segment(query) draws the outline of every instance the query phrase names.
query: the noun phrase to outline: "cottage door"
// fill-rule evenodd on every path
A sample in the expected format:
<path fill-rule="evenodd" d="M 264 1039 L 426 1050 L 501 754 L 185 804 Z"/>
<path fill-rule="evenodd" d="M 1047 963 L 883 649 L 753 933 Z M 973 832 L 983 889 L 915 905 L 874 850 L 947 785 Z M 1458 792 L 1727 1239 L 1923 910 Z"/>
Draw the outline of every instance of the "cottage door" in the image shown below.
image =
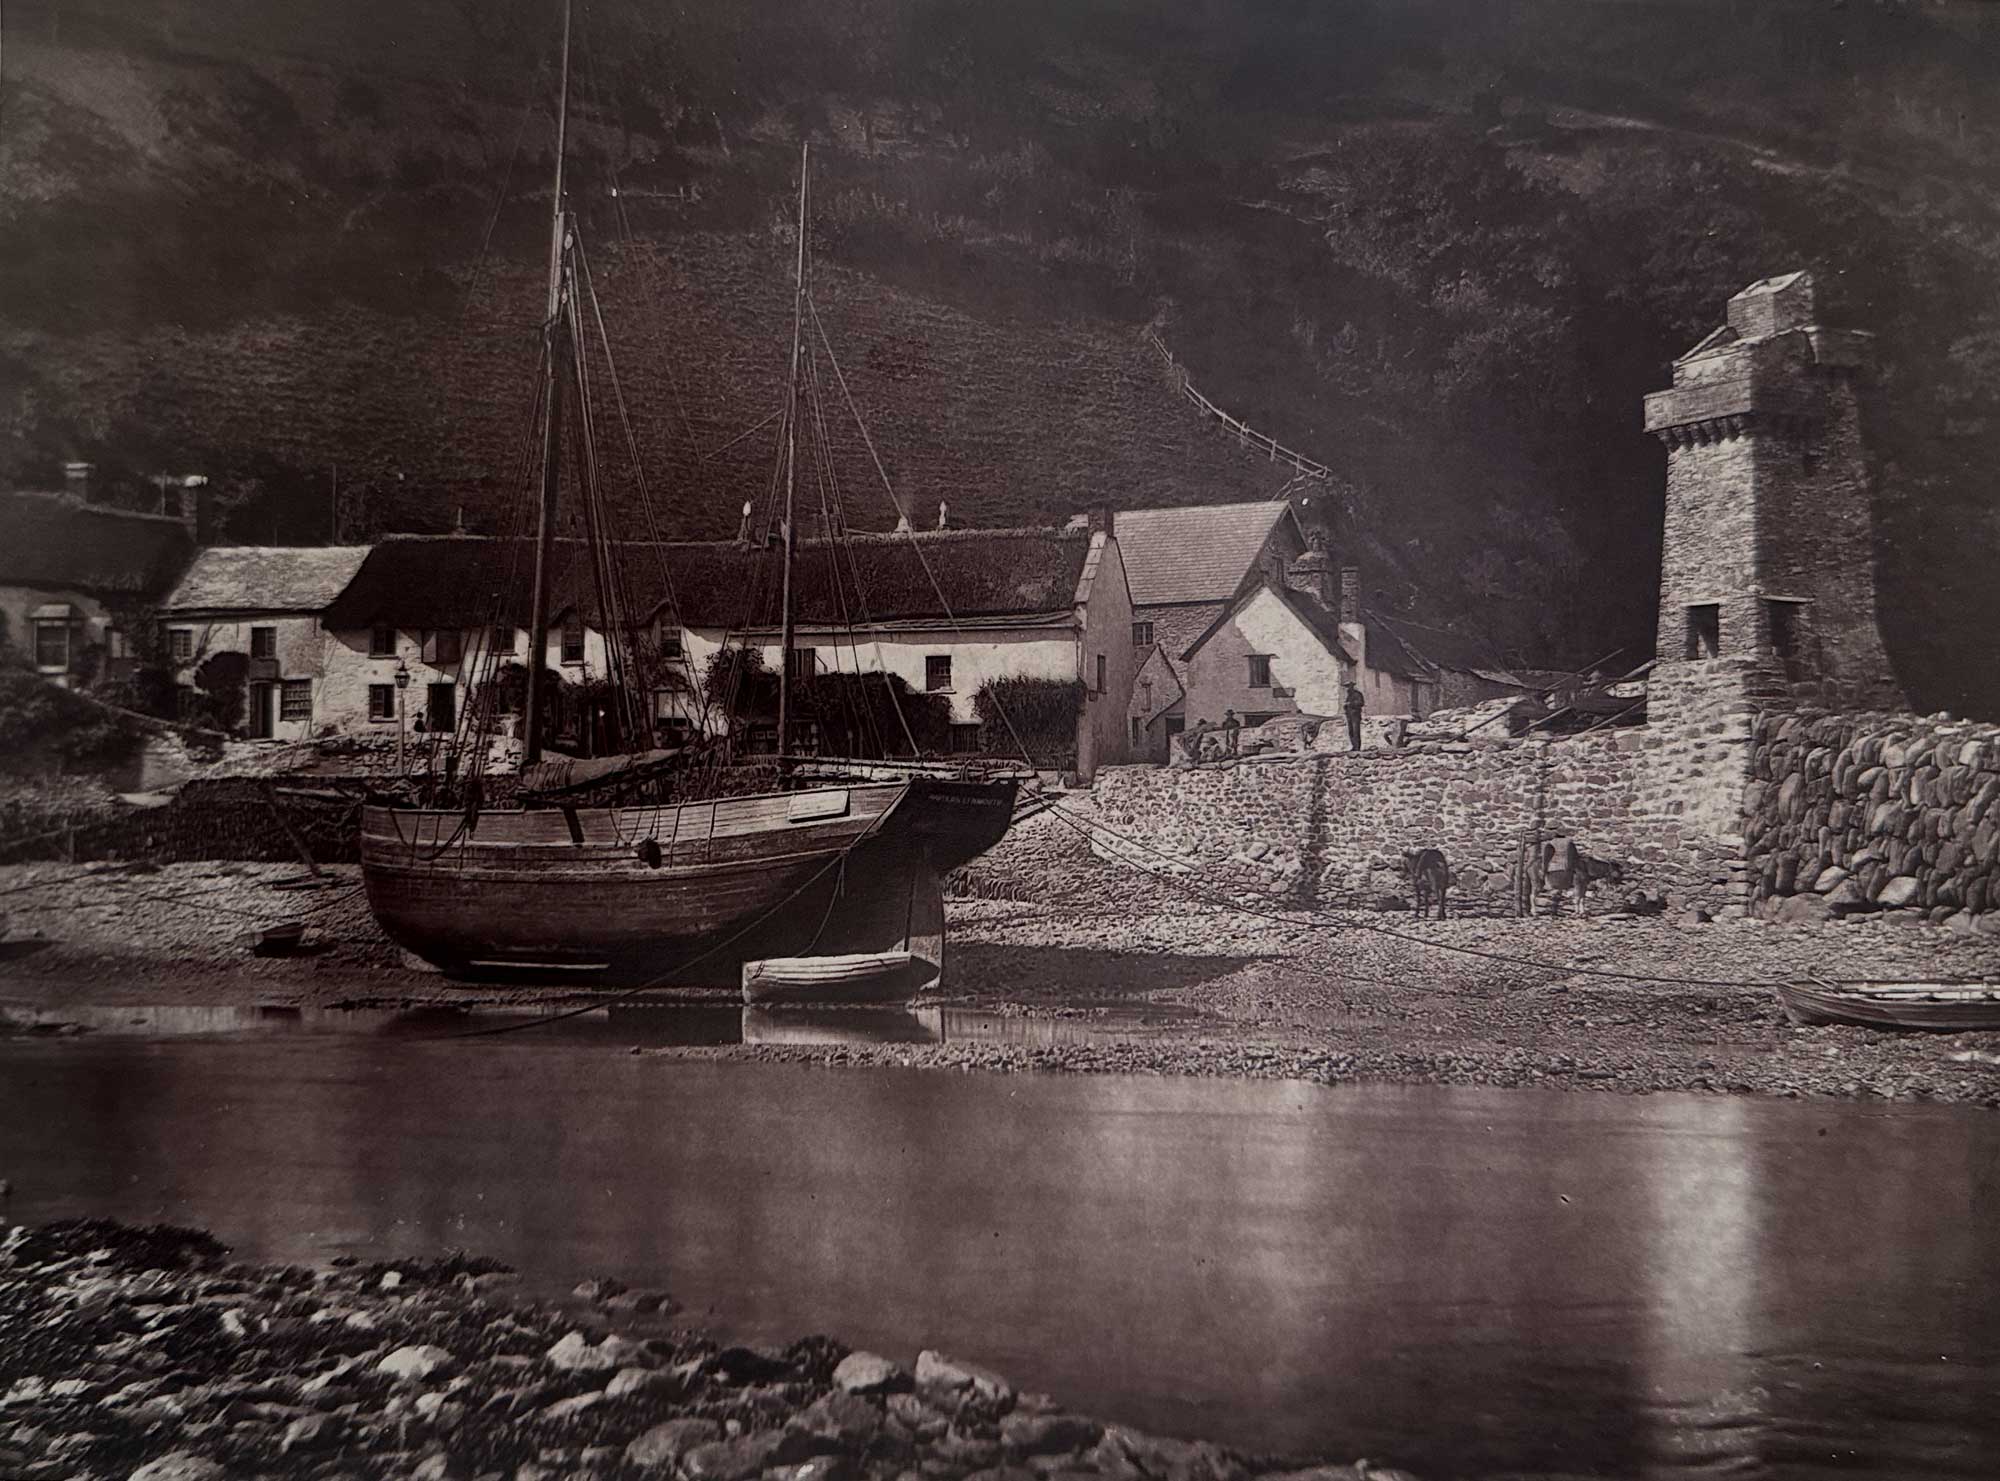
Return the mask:
<path fill-rule="evenodd" d="M 269 682 L 258 682 L 250 685 L 249 696 L 249 736 L 254 739 L 271 739 L 274 735 L 277 686 Z"/>

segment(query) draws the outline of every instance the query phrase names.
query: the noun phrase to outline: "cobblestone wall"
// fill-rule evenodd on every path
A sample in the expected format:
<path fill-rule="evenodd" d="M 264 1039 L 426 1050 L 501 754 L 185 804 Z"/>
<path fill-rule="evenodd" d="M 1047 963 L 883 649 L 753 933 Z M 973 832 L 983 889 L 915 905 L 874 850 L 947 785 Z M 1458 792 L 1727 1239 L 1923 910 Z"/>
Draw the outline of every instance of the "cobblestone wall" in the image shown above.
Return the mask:
<path fill-rule="evenodd" d="M 1473 740 L 1358 753 L 1254 758 L 1232 765 L 1174 769 L 1114 768 L 1101 773 L 1094 790 L 1104 827 L 1133 841 L 1100 838 L 1098 853 L 1286 903 L 1371 903 L 1408 888 L 1389 866 L 1407 849 L 1440 847 L 1452 863 L 1455 897 L 1490 908 L 1511 908 L 1517 852 L 1529 837 L 1574 836 L 1589 853 L 1627 864 L 1626 890 L 1664 896 L 1677 905 L 1722 913 L 1741 897 L 1740 839 L 1682 811 L 1692 779 L 1714 767 L 1706 752 L 1692 760 L 1646 730 L 1634 729 L 1555 741 Z"/>
<path fill-rule="evenodd" d="M 1964 928 L 2000 930 L 2000 727 L 1904 715 L 1838 715 L 1810 712 L 1765 715 L 1756 723 L 1745 803 L 1751 901 L 1762 915 L 1799 921 L 1872 908 L 1920 909 L 1939 922 L 1962 916 Z"/>

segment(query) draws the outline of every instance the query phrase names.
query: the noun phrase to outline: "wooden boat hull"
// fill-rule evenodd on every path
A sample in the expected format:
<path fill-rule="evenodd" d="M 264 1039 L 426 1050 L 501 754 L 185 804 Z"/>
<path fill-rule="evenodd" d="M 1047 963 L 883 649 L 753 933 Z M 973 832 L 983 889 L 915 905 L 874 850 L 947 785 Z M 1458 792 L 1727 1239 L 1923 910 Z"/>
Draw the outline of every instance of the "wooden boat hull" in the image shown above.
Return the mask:
<path fill-rule="evenodd" d="M 361 844 L 363 880 L 377 921 L 396 944 L 455 975 L 476 977 L 545 969 L 587 969 L 612 981 L 739 987 L 744 962 L 774 958 L 913 950 L 941 969 L 941 948 L 922 950 L 933 908 L 941 931 L 942 876 L 1000 840 L 1011 820 L 1016 783 L 915 779 L 655 807 L 510 810 L 480 814 L 470 825 L 460 812 L 370 806 L 364 809 Z"/>
<path fill-rule="evenodd" d="M 1936 984 L 1889 984 L 1849 987 L 1813 982 L 1792 982 L 1775 989 L 1788 1016 L 1796 1023 L 1807 1025 L 1844 1024 L 1887 1029 L 1944 1032 L 2000 1030 L 2000 988 Z"/>

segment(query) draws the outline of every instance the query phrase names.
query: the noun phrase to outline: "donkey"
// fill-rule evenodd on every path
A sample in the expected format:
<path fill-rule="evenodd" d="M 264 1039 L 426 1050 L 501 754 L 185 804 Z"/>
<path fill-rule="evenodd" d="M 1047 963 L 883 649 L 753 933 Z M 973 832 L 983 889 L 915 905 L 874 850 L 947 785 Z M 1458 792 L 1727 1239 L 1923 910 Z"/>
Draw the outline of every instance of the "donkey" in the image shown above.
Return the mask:
<path fill-rule="evenodd" d="M 1443 852 L 1434 847 L 1404 852 L 1401 870 L 1410 880 L 1415 912 L 1420 919 L 1426 916 L 1428 904 L 1435 902 L 1437 920 L 1443 920 L 1446 914 L 1446 899 L 1450 878 L 1448 862 Z"/>

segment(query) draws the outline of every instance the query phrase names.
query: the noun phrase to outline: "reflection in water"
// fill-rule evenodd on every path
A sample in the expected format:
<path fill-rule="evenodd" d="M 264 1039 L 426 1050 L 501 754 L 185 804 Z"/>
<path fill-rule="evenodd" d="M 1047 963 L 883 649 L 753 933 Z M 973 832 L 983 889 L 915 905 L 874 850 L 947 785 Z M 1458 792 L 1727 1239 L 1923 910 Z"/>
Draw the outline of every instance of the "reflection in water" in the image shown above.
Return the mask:
<path fill-rule="evenodd" d="M 739 1008 L 726 1005 L 617 1004 L 583 1011 L 558 1003 L 514 1006 L 437 1005 L 399 1009 L 303 1009 L 286 1006 L 173 1006 L 32 1008 L 0 1004 L 0 1029 L 21 1035 L 64 1031 L 148 1038 L 237 1036 L 282 1033 L 400 1035 L 408 1037 L 466 1038 L 518 1031 L 561 1044 L 617 1044 L 644 1047 L 696 1047 L 734 1044 L 853 1045 L 955 1041 L 1006 1043 L 1040 1049 L 1184 1029 L 1199 1016 L 1147 1010 L 1104 1010 L 1084 1019 L 1030 1018 L 954 1008 L 832 1007 Z"/>
<path fill-rule="evenodd" d="M 1653 1403 L 1670 1422 L 1661 1425 L 1654 1441 L 1665 1459 L 1687 1468 L 1723 1462 L 1753 1444 L 1769 1395 L 1761 1386 L 1738 1384 L 1735 1356 L 1749 1350 L 1758 1331 L 1757 1288 L 1759 1184 L 1746 1100 L 1657 1102 L 1644 1158 L 1649 1206 L 1644 1374 Z"/>
<path fill-rule="evenodd" d="M 0 1163 L 23 1219 L 92 1212 L 206 1225 L 250 1256 L 297 1260 L 481 1250 L 559 1284 L 600 1272 L 668 1286 L 753 1340 L 824 1330 L 904 1356 L 930 1344 L 990 1363 L 1083 1408 L 1170 1432 L 1209 1434 L 1255 1448 L 1392 1456 L 1421 1472 L 1655 1476 L 1734 1468 L 1786 1475 L 1979 1474 L 1999 1437 L 1992 1279 L 2000 1225 L 1980 1203 L 2000 1149 L 2000 1123 L 1982 1114 L 1666 1097 L 1368 1088 L 1165 1078 L 951 1075 L 606 1054 L 639 1034 L 623 1010 L 598 1043 L 525 1034 L 466 1040 L 419 1034 L 77 1040 L 0 1045 Z"/>

